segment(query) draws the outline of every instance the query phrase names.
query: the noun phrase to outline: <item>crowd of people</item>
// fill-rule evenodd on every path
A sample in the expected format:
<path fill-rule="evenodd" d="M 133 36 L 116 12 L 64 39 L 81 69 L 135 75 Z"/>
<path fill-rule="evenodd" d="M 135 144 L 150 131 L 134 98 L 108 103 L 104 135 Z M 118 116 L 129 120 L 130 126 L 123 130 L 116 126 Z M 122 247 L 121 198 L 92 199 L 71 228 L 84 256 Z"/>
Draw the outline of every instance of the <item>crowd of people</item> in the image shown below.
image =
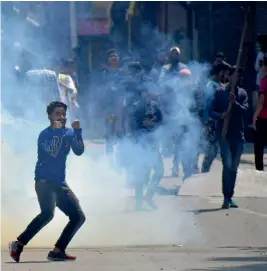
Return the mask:
<path fill-rule="evenodd" d="M 220 149 L 223 168 L 222 175 L 223 209 L 239 207 L 233 200 L 237 172 L 245 142 L 244 131 L 246 115 L 248 110 L 248 95 L 242 84 L 243 74 L 242 68 L 233 66 L 227 63 L 223 54 L 218 53 L 210 69 L 196 73 L 190 64 L 181 63 L 181 50 L 177 47 L 173 47 L 168 51 L 161 51 L 151 70 L 144 67 L 140 61 L 129 61 L 120 66 L 120 53 L 114 49 L 108 50 L 106 66 L 92 84 L 95 90 L 90 102 L 91 121 L 97 124 L 102 123 L 105 128 L 105 137 L 106 153 L 111 167 L 125 169 L 127 184 L 135 190 L 135 210 L 143 210 L 145 204 L 154 210 L 157 206 L 154 201 L 154 196 L 164 174 L 163 156 L 169 155 L 173 157 L 172 177 L 181 176 L 180 165 L 183 170 L 183 180 L 185 181 L 193 174 L 200 172 L 208 173 Z M 71 219 L 58 241 L 47 257 L 51 260 L 72 260 L 76 258 L 66 254 L 65 249 L 78 229 L 85 222 L 85 217 L 76 197 L 66 183 L 65 176 L 66 159 L 71 148 L 76 155 L 81 155 L 84 151 L 80 122 L 75 120 L 81 116 L 81 112 L 77 97 L 79 87 L 72 61 L 66 61 L 58 65 L 58 69 L 24 70 L 26 84 L 32 88 L 38 88 L 45 100 L 56 100 L 48 105 L 47 112 L 50 123 L 50 127 L 41 132 L 38 141 L 38 159 L 35 172 L 36 190 L 40 206 L 41 212 L 15 241 L 10 244 L 10 256 L 18 262 L 23 248 L 53 217 L 55 204 Z M 267 137 L 267 57 L 263 55 L 257 67 L 262 73 L 259 83 L 259 100 L 253 119 L 253 126 L 255 130 L 255 161 L 257 170 L 263 170 L 263 155 Z M 72 129 L 65 128 L 68 107 L 70 110 L 69 117 L 72 121 Z M 205 152 L 201 170 L 198 166 L 200 152 Z M 226 123 L 227 133 L 223 135 Z"/>

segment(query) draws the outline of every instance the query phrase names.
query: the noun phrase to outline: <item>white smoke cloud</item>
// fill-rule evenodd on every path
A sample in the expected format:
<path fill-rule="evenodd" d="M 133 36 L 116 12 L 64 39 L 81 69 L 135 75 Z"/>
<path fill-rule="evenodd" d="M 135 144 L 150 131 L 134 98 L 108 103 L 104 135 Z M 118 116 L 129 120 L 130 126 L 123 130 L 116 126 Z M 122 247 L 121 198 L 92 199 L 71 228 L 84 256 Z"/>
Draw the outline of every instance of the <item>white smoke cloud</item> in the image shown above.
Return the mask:
<path fill-rule="evenodd" d="M 156 197 L 156 201 L 160 209 L 154 212 L 133 213 L 134 205 L 133 191 L 125 188 L 125 176 L 115 171 L 103 154 L 103 148 L 88 147 L 84 155 L 76 158 L 72 153 L 67 161 L 67 181 L 79 198 L 87 218 L 86 223 L 74 239 L 72 245 L 79 246 L 144 245 L 187 242 L 200 237 L 199 229 L 194 228 L 194 219 L 192 214 L 185 213 L 174 198 Z M 48 126 L 46 119 L 45 105 L 43 101 L 32 100 L 30 93 L 26 96 L 21 93 L 22 88 L 19 81 L 12 77 L 12 64 L 18 62 L 18 56 L 11 51 L 10 59 L 3 59 L 2 75 L 4 86 L 2 90 L 2 112 L 1 116 L 2 142 L 1 146 L 2 166 L 1 176 L 2 182 L 2 245 L 15 238 L 23 231 L 28 224 L 38 213 L 39 209 L 34 189 L 34 171 L 37 155 L 37 139 L 40 131 Z M 179 125 L 189 124 L 190 130 L 181 146 L 184 158 L 188 155 L 199 151 L 199 140 L 202 127 L 197 117 L 192 115 L 189 110 L 193 102 L 193 95 L 190 90 L 182 89 L 179 94 L 177 107 L 179 111 Z M 28 245 L 35 246 L 53 246 L 68 219 L 64 215 L 57 211 L 54 220 Z M 207 66 L 193 62 L 188 65 L 193 75 L 193 80 L 196 84 L 200 82 L 206 71 Z M 165 47 L 166 40 L 164 35 L 154 31 L 148 31 L 146 26 L 144 30 L 151 45 L 158 44 L 162 41 L 162 47 Z M 150 158 L 139 154 L 131 144 L 127 144 L 126 148 L 130 156 L 145 163 Z M 11 27 L 17 31 L 13 33 L 10 32 L 6 35 L 16 37 L 17 33 L 24 30 L 12 21 Z M 27 31 L 27 35 L 20 32 L 20 38 L 25 44 L 34 37 Z M 162 140 L 162 135 L 169 136 L 170 130 L 164 128 L 158 139 Z M 46 62 L 46 54 L 38 56 L 40 63 Z M 44 118 L 33 118 L 38 110 L 38 117 L 43 111 Z M 157 39 L 157 43 L 153 43 L 153 38 Z M 32 48 L 36 52 L 40 48 Z M 139 53 L 135 48 L 137 58 Z M 39 40 L 38 45 L 43 42 Z M 138 171 L 135 177 L 138 178 Z"/>

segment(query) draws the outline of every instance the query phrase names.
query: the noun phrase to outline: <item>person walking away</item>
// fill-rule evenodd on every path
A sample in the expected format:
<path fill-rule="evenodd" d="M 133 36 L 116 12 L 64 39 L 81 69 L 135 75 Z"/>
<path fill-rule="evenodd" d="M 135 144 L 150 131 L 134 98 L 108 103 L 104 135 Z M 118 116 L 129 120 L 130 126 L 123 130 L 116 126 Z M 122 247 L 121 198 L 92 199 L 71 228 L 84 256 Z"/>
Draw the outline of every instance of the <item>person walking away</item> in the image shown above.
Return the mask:
<path fill-rule="evenodd" d="M 253 128 L 255 129 L 254 152 L 255 160 L 255 164 L 256 170 L 263 171 L 264 169 L 263 156 L 264 158 L 264 148 L 267 144 L 267 57 L 265 57 L 263 63 L 263 64 L 265 75 L 261 80 L 260 87 L 260 94 L 258 103 L 253 119 Z"/>
<path fill-rule="evenodd" d="M 50 126 L 41 132 L 38 139 L 38 157 L 35 169 L 35 188 L 41 211 L 41 213 L 34 218 L 23 233 L 18 236 L 16 241 L 12 241 L 9 245 L 9 254 L 14 261 L 19 262 L 23 249 L 35 235 L 53 219 L 56 205 L 70 220 L 64 229 L 53 250 L 49 252 L 48 259 L 54 261 L 75 260 L 77 257 L 66 254 L 66 248 L 78 230 L 85 223 L 85 216 L 80 206 L 79 201 L 68 185 L 65 179 L 66 161 L 68 155 L 71 149 L 78 156 L 82 155 L 84 151 L 84 146 L 80 124 L 78 120 L 72 121 L 72 129 L 66 128 L 66 117 L 67 105 L 61 102 L 53 101 L 47 107 L 47 112 L 50 123 Z"/>
<path fill-rule="evenodd" d="M 205 128 L 205 139 L 204 156 L 202 166 L 202 173 L 206 173 L 209 172 L 212 164 L 217 155 L 218 149 L 218 144 L 216 136 L 216 121 L 210 118 L 209 115 L 210 108 L 213 100 L 216 89 L 224 87 L 222 82 L 226 68 L 226 67 L 223 63 L 219 63 L 212 68 L 210 80 L 207 83 L 206 87 L 204 91 L 204 106 L 203 119 Z"/>
<path fill-rule="evenodd" d="M 242 69 L 240 68 L 237 73 L 237 77 L 235 79 L 235 67 L 233 67 L 230 73 L 230 81 L 226 88 L 218 88 L 215 92 L 214 100 L 213 101 L 210 116 L 217 121 L 217 133 L 223 165 L 222 180 L 222 184 L 224 200 L 222 207 L 223 209 L 227 209 L 230 207 L 237 208 L 238 206 L 233 200 L 235 184 L 236 182 L 237 172 L 244 147 L 244 119 L 248 110 L 248 97 L 246 91 L 238 86 L 240 76 L 242 73 Z M 226 117 L 230 117 L 229 120 L 227 133 L 225 138 L 222 137 L 223 122 Z M 234 93 L 230 93 L 231 85 L 237 82 Z M 229 116 L 227 110 L 230 102 L 232 105 L 232 109 Z"/>

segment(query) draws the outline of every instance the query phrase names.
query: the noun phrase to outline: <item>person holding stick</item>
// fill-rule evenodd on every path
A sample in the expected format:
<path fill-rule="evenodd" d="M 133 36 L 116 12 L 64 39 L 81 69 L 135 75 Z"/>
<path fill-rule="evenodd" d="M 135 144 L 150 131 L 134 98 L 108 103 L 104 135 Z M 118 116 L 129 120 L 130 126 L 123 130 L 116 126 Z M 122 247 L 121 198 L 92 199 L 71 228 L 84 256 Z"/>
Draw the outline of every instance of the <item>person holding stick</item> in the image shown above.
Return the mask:
<path fill-rule="evenodd" d="M 241 67 L 235 72 L 236 67 L 234 66 L 230 72 L 230 83 L 224 88 L 218 88 L 215 92 L 214 98 L 210 112 L 210 117 L 217 121 L 216 133 L 218 138 L 223 165 L 222 180 L 222 187 L 224 199 L 222 207 L 223 209 L 234 208 L 238 208 L 238 206 L 232 199 L 233 197 L 237 174 L 237 170 L 239 166 L 240 160 L 244 147 L 244 119 L 248 109 L 248 99 L 247 92 L 243 89 L 239 87 L 239 82 L 242 71 Z M 225 117 L 229 119 L 226 136 L 222 134 Z M 232 85 L 235 83 L 234 92 L 231 91 Z M 231 113 L 230 115 L 228 108 L 231 104 Z"/>

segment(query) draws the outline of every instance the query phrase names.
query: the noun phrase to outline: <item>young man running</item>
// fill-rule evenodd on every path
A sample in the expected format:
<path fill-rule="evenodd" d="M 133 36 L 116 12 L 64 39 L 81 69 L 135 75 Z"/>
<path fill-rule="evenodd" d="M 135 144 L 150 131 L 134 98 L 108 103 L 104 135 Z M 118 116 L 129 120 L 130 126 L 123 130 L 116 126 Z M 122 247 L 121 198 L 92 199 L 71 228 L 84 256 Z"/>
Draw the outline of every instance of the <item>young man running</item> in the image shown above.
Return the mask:
<path fill-rule="evenodd" d="M 35 217 L 22 234 L 18 236 L 16 241 L 12 241 L 9 245 L 9 251 L 10 255 L 14 261 L 19 262 L 21 253 L 30 240 L 45 226 L 53 219 L 56 206 L 69 217 L 69 221 L 55 245 L 54 249 L 48 253 L 48 259 L 54 261 L 75 260 L 77 257 L 67 255 L 65 251 L 72 238 L 85 221 L 85 216 L 80 206 L 78 199 L 66 183 L 65 177 L 66 159 L 71 149 L 78 156 L 82 155 L 84 151 L 84 145 L 79 120 L 72 121 L 72 129 L 65 128 L 67 105 L 61 102 L 53 101 L 47 107 L 48 118 L 50 122 L 50 126 L 41 132 L 38 139 L 38 157 L 35 170 L 35 188 L 41 211 L 41 213 Z"/>

